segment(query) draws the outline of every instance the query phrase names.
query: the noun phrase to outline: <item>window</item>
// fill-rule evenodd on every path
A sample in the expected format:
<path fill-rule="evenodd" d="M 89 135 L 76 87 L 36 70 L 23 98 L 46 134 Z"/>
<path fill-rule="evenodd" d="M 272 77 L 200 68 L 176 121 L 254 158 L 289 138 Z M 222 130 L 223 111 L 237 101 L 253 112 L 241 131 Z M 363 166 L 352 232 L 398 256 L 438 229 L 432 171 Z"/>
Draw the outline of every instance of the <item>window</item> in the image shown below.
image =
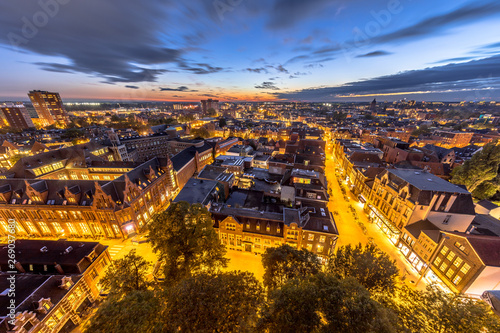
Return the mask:
<path fill-rule="evenodd" d="M 250 224 L 248 221 L 246 224 L 246 229 L 250 229 Z"/>
<path fill-rule="evenodd" d="M 324 236 L 320 236 L 319 241 L 320 243 L 324 243 L 326 239 L 326 237 Z"/>
<path fill-rule="evenodd" d="M 308 235 L 308 241 L 314 241 L 315 235 L 311 233 L 309 234 Z"/>
<path fill-rule="evenodd" d="M 461 280 L 462 278 L 458 275 L 456 275 L 452 282 L 453 282 L 453 284 L 457 285 Z"/>
<path fill-rule="evenodd" d="M 460 266 L 463 261 L 460 257 L 457 257 L 454 263 L 455 266 L 458 267 Z"/>
<path fill-rule="evenodd" d="M 256 225 L 256 230 L 259 231 L 260 231 L 260 225 L 259 221 Z"/>
<path fill-rule="evenodd" d="M 464 275 L 467 274 L 471 267 L 466 263 L 464 263 L 464 264 L 460 270 Z"/>
<path fill-rule="evenodd" d="M 278 232 L 278 235 L 281 231 L 280 227 L 278 224 L 276 231 L 277 234 Z"/>
<path fill-rule="evenodd" d="M 230 231 L 235 231 L 236 228 L 234 227 L 236 227 L 235 224 L 231 223 L 226 223 L 226 229 Z"/>
<path fill-rule="evenodd" d="M 310 243 L 306 245 L 306 249 L 309 251 L 312 251 L 312 246 L 314 246 Z"/>
<path fill-rule="evenodd" d="M 452 279 L 451 278 L 453 275 L 455 271 L 453 271 L 455 270 L 451 268 L 447 270 L 446 277 L 447 275 L 448 279 Z"/>
<path fill-rule="evenodd" d="M 446 263 L 442 263 L 441 267 L 440 268 L 441 271 L 444 272 L 448 266 Z"/>
<path fill-rule="evenodd" d="M 449 249 L 447 248 L 449 247 L 444 246 L 441 251 L 440 253 L 443 255 L 446 255 Z"/>
<path fill-rule="evenodd" d="M 451 262 L 453 262 L 454 256 L 455 258 L 455 253 L 452 251 L 450 251 L 447 257 L 447 259 Z"/>
<path fill-rule="evenodd" d="M 41 228 L 43 233 L 46 234 L 52 233 L 51 232 L 49 228 L 45 222 L 40 222 L 38 223 L 40 228 Z"/>
<path fill-rule="evenodd" d="M 266 226 L 266 232 L 270 232 L 270 225 L 269 222 Z"/>
<path fill-rule="evenodd" d="M 318 245 L 317 248 L 317 252 L 319 253 L 323 252 L 324 248 L 324 246 L 322 245 Z"/>
<path fill-rule="evenodd" d="M 437 268 L 441 262 L 442 261 L 440 257 L 437 257 L 434 262 L 434 264 Z"/>

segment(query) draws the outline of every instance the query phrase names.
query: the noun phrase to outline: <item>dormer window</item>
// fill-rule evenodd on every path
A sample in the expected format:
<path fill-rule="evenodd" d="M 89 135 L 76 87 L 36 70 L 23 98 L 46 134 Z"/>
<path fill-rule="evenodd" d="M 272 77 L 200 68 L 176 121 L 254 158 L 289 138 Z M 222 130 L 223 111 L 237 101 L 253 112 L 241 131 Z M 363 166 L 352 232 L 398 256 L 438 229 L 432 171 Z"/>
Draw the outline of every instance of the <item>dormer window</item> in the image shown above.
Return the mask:
<path fill-rule="evenodd" d="M 260 231 L 260 223 L 259 221 L 256 225 L 256 230 L 259 231 Z"/>
<path fill-rule="evenodd" d="M 266 232 L 270 232 L 270 225 L 271 224 L 267 223 L 266 228 Z"/>

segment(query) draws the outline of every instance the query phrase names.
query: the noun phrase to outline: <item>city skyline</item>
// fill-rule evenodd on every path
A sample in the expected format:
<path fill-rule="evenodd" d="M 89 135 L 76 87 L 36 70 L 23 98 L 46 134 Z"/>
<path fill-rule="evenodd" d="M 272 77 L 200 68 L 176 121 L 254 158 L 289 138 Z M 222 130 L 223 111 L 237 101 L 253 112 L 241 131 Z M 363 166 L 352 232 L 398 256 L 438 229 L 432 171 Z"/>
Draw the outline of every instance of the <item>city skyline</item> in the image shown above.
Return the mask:
<path fill-rule="evenodd" d="M 194 1 L 185 4 L 153 2 L 124 4 L 115 0 L 104 3 L 94 0 L 83 3 L 69 0 L 46 0 L 32 2 L 26 0 L 0 4 L 0 60 L 4 66 L 0 95 L 1 100 L 27 100 L 28 91 L 36 89 L 60 92 L 64 100 L 84 100 L 197 101 L 208 98 L 230 101 L 367 101 L 377 98 L 390 101 L 402 99 L 456 101 L 466 100 L 483 101 L 500 100 L 500 42 L 496 36 L 499 26 L 500 4 L 492 1 L 444 1 L 437 3 L 429 1 L 357 1 L 353 2 L 317 0 L 308 2 L 277 0 L 271 2 L 234 0 Z"/>

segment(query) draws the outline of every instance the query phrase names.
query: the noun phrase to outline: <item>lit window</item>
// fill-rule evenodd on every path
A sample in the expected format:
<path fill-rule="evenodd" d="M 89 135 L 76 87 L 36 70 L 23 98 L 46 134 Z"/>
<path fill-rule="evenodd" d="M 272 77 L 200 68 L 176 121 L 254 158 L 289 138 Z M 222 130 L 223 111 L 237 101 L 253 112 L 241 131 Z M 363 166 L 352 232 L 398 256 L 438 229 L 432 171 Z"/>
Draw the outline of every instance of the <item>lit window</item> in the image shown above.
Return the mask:
<path fill-rule="evenodd" d="M 434 262 L 434 264 L 437 268 L 441 262 L 442 261 L 440 257 L 437 257 Z"/>
<path fill-rule="evenodd" d="M 447 257 L 447 259 L 451 262 L 452 262 L 455 256 L 456 255 L 452 252 L 454 251 L 450 251 Z"/>
<path fill-rule="evenodd" d="M 458 275 L 457 274 L 453 280 L 453 283 L 456 285 L 460 282 L 462 278 Z"/>
<path fill-rule="evenodd" d="M 326 239 L 326 237 L 324 236 L 320 236 L 319 241 L 320 243 L 324 243 Z"/>
<path fill-rule="evenodd" d="M 460 266 L 463 261 L 460 257 L 457 257 L 454 263 L 455 266 L 458 267 Z"/>
<path fill-rule="evenodd" d="M 446 277 L 447 275 L 448 279 L 452 279 L 451 278 L 453 275 L 455 271 L 453 271 L 455 270 L 451 268 L 447 270 Z"/>
<path fill-rule="evenodd" d="M 465 262 L 460 271 L 465 275 L 466 274 L 467 274 L 471 267 L 466 263 Z"/>
<path fill-rule="evenodd" d="M 317 248 L 317 252 L 319 253 L 323 252 L 324 248 L 324 246 L 322 245 L 318 245 Z"/>
<path fill-rule="evenodd" d="M 441 251 L 440 253 L 443 255 L 446 255 L 448 251 L 448 248 L 445 246 L 444 246 Z"/>
<path fill-rule="evenodd" d="M 441 271 L 444 272 L 448 266 L 446 263 L 442 263 L 441 267 L 440 268 Z"/>
<path fill-rule="evenodd" d="M 308 241 L 314 241 L 315 235 L 311 233 L 309 234 L 308 235 Z"/>

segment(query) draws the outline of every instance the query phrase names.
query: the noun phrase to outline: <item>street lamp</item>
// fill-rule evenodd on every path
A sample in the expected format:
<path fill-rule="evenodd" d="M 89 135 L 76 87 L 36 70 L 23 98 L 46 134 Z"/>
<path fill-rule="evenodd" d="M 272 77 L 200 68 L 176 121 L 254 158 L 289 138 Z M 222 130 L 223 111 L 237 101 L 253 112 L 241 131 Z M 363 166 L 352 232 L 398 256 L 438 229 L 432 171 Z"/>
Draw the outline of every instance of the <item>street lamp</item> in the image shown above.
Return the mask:
<path fill-rule="evenodd" d="M 416 288 L 424 275 L 425 277 L 425 275 L 430 267 L 430 266 L 433 261 L 437 256 L 438 253 L 439 243 L 438 244 L 436 247 L 436 250 L 434 254 L 426 263 L 426 267 L 424 271 L 419 277 L 419 278 L 415 284 L 415 286 Z M 451 238 L 445 235 L 442 235 L 442 241 L 443 243 L 445 239 L 449 239 Z"/>

